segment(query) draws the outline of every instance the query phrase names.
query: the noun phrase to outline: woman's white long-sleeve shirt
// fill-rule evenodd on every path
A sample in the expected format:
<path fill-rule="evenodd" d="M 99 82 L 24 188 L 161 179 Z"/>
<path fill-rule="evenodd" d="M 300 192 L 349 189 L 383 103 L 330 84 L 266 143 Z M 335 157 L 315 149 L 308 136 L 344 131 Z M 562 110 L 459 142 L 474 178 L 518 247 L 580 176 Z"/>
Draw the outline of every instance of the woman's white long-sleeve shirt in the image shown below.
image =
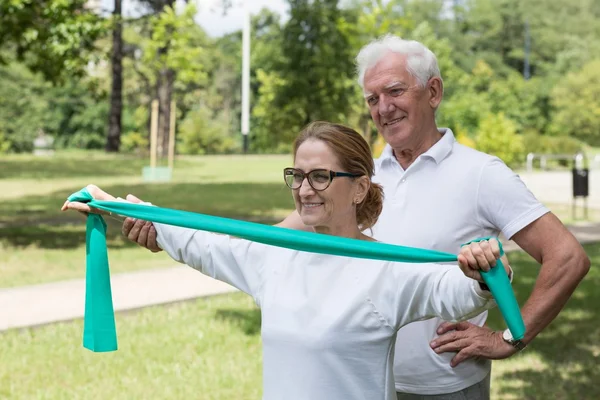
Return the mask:
<path fill-rule="evenodd" d="M 263 372 L 263 398 L 267 400 L 307 400 L 396 399 L 392 372 L 395 337 L 398 329 L 411 322 L 437 316 L 449 321 L 466 319 L 496 305 L 489 293 L 482 291 L 476 281 L 466 278 L 457 265 L 427 264 L 408 264 L 325 255 L 296 251 L 210 233 L 155 223 L 158 243 L 172 258 L 214 278 L 228 283 L 253 297 L 262 312 Z"/>

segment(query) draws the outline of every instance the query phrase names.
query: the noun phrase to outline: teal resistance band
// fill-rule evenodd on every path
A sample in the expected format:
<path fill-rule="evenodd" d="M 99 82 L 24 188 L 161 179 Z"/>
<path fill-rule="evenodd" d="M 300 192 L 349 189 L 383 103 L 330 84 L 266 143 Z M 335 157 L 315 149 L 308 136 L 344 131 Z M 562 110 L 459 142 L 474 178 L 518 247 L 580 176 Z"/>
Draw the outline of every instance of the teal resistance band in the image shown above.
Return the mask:
<path fill-rule="evenodd" d="M 154 207 L 124 202 L 94 200 L 87 190 L 83 189 L 69 197 L 69 201 L 83 202 L 94 208 L 134 218 L 171 225 L 226 234 L 269 245 L 310 252 L 360 258 L 416 263 L 457 261 L 457 256 L 451 253 L 365 241 L 283 228 L 165 208 Z M 96 214 L 89 214 L 86 235 L 87 254 L 86 287 L 86 312 L 84 322 L 84 347 L 94 351 L 109 351 L 116 350 L 116 339 L 105 237 L 105 225 L 102 217 Z M 482 276 L 494 297 L 511 333 L 515 339 L 523 339 L 525 328 L 520 311 L 507 275 L 501 260 L 497 260 L 496 266 L 487 272 L 482 272 Z M 505 254 L 501 246 L 501 254 Z M 106 314 L 111 313 L 111 319 Z"/>

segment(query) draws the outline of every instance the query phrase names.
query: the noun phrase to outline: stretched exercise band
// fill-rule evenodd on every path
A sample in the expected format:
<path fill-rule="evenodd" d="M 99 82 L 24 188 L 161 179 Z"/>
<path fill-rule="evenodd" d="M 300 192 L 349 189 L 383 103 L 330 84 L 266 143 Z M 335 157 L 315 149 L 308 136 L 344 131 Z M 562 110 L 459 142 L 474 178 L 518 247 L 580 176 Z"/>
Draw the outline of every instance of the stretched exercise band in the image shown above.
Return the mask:
<path fill-rule="evenodd" d="M 94 200 L 86 188 L 69 196 L 68 200 L 86 203 L 90 206 L 102 210 L 134 218 L 171 225 L 231 235 L 260 243 L 302 251 L 360 258 L 416 263 L 457 261 L 457 255 L 443 252 L 347 238 L 283 228 L 172 209 L 123 202 Z M 86 227 L 86 300 L 83 343 L 84 347 L 96 352 L 113 351 L 117 349 L 117 343 L 106 244 L 106 225 L 101 215 L 89 213 Z M 520 310 L 504 267 L 500 259 L 495 266 L 487 272 L 482 272 L 482 276 L 495 299 L 502 315 L 515 339 L 523 339 L 525 328 Z M 505 254 L 500 243 L 501 255 Z"/>

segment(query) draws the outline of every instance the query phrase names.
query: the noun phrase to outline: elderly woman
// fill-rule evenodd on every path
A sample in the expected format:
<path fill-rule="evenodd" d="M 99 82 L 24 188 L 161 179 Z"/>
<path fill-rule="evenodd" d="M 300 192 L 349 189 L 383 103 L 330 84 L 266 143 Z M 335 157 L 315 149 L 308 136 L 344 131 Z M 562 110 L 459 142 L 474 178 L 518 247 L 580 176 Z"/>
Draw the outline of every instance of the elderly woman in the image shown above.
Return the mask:
<path fill-rule="evenodd" d="M 211 277 L 228 283 L 252 296 L 261 310 L 263 351 L 263 399 L 324 399 L 392 399 L 396 397 L 392 372 L 395 336 L 399 328 L 411 322 L 438 316 L 447 320 L 465 319 L 495 305 L 490 293 L 482 289 L 477 281 L 464 276 L 480 279 L 479 271 L 469 268 L 469 262 L 484 270 L 488 270 L 500 253 L 495 239 L 483 246 L 477 242 L 462 248 L 458 265 L 423 264 L 417 265 L 308 253 L 270 246 L 231 237 L 155 223 L 159 245 L 175 260 L 184 263 Z M 374 165 L 369 146 L 357 132 L 345 126 L 320 122 L 311 124 L 299 134 L 294 147 L 294 167 L 284 169 L 285 184 L 291 188 L 296 208 L 304 223 L 319 233 L 363 240 L 374 240 L 364 233 L 375 223 L 382 209 L 382 188 L 371 181 Z M 96 212 L 84 204 L 67 202 L 62 208 Z M 115 198 L 92 186 L 93 197 L 105 200 Z"/>

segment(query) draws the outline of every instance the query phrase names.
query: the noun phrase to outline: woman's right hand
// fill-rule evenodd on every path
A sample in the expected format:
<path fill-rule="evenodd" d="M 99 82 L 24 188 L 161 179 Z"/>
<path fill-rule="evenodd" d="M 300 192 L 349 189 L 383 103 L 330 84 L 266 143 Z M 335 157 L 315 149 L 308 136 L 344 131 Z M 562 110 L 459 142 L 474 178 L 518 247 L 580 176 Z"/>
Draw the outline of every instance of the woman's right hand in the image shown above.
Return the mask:
<path fill-rule="evenodd" d="M 143 247 L 153 252 L 157 252 L 162 251 L 157 242 L 157 232 L 152 222 L 131 218 L 127 218 L 123 221 L 122 228 L 122 234 L 127 237 L 130 241 L 134 242 Z M 126 198 L 127 201 L 134 203 L 140 203 L 143 201 L 129 193 Z"/>
<path fill-rule="evenodd" d="M 84 213 L 84 214 L 91 213 L 108 215 L 108 212 L 91 207 L 88 204 L 79 202 L 70 202 L 68 199 L 61 208 L 61 211 L 71 210 L 75 210 Z M 105 192 L 96 185 L 91 184 L 85 187 L 88 191 L 94 200 L 102 200 L 113 201 L 117 199 L 115 197 Z"/>
<path fill-rule="evenodd" d="M 462 247 L 458 259 L 458 265 L 467 277 L 483 282 L 481 271 L 488 271 L 496 265 L 496 260 L 500 258 L 508 275 L 510 276 L 511 270 L 506 254 L 500 257 L 500 251 L 499 242 L 494 238 L 490 239 L 471 243 Z"/>

